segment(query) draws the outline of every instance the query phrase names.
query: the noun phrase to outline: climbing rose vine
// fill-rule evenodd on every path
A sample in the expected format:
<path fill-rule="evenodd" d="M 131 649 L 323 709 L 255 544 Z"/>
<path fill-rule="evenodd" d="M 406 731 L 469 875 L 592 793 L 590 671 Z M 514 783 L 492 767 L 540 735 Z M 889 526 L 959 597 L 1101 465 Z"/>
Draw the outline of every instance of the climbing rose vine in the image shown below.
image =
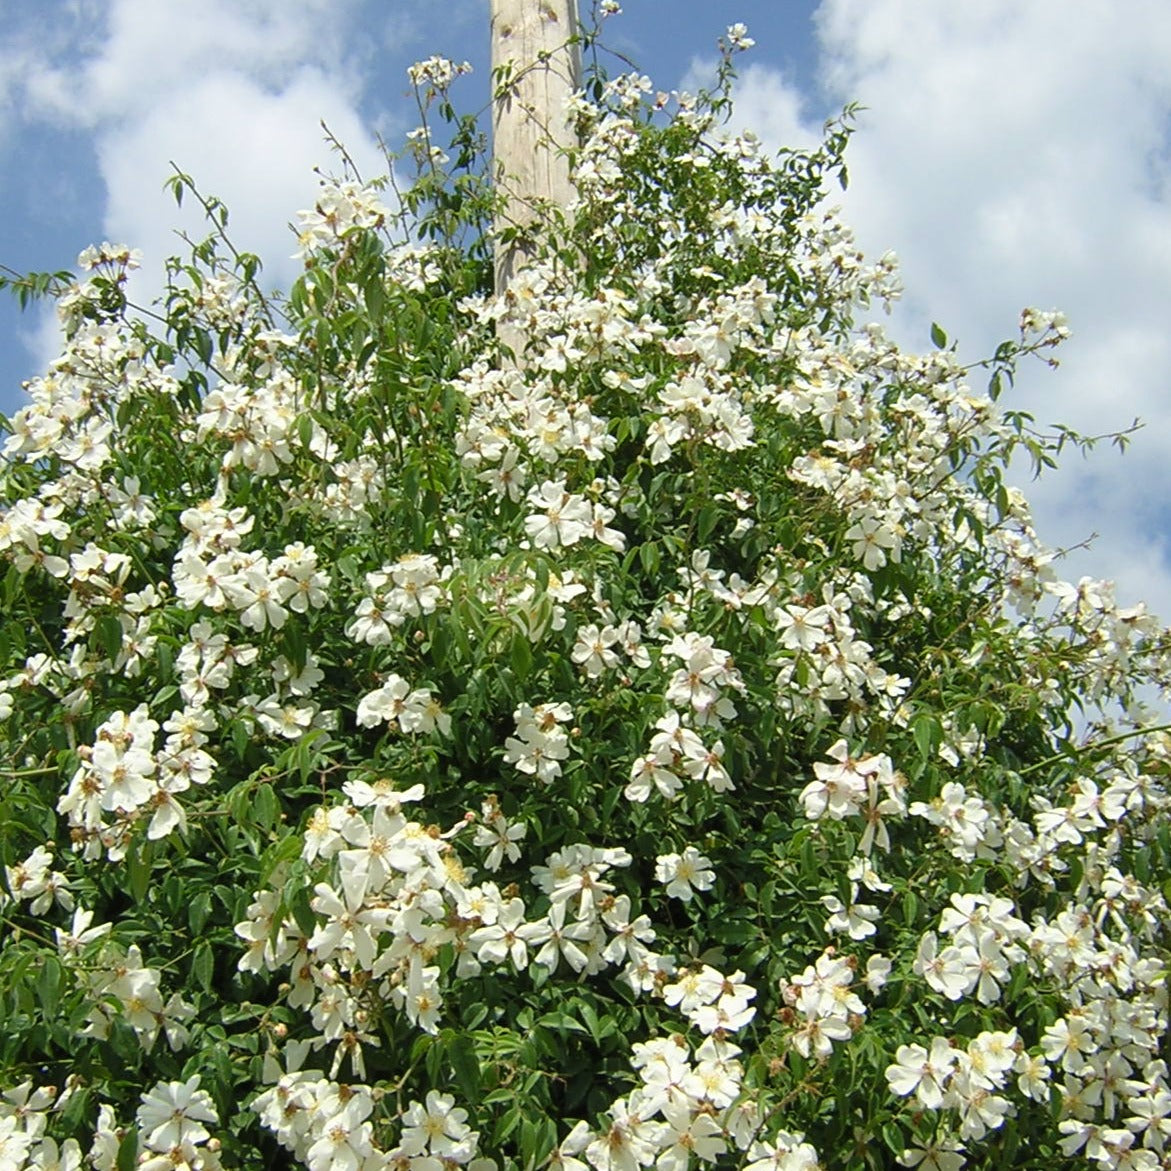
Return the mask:
<path fill-rule="evenodd" d="M 638 75 L 597 81 L 574 103 L 576 200 L 526 242 L 532 258 L 503 296 L 490 295 L 492 196 L 474 123 L 454 117 L 447 90 L 464 68 L 434 58 L 411 71 L 425 119 L 387 181 L 362 181 L 347 162 L 297 221 L 304 272 L 285 297 L 263 291 L 257 259 L 232 247 L 224 207 L 177 174 L 175 195 L 202 199 L 212 234 L 169 264 L 166 292 L 149 313 L 126 302 L 134 251 L 108 243 L 81 254 L 81 279 L 25 279 L 17 291 L 55 295 L 63 348 L 6 427 L 0 481 L 0 745 L 3 761 L 0 993 L 0 1168 L 502 1171 L 1027 1167 L 1159 1168 L 1171 1165 L 1166 1020 L 1169 737 L 1154 715 L 1171 682 L 1168 633 L 1142 606 L 1120 607 L 1108 582 L 1064 583 L 1005 473 L 1010 456 L 1045 465 L 1072 439 L 998 405 L 1021 359 L 1051 359 L 1066 330 L 1059 315 L 1031 311 L 989 361 L 965 368 L 938 326 L 923 355 L 896 348 L 873 313 L 899 295 L 893 257 L 868 264 L 825 199 L 848 136 L 841 121 L 816 151 L 767 157 L 753 138 L 720 134 L 744 29 L 732 28 L 711 93 L 659 95 Z"/>

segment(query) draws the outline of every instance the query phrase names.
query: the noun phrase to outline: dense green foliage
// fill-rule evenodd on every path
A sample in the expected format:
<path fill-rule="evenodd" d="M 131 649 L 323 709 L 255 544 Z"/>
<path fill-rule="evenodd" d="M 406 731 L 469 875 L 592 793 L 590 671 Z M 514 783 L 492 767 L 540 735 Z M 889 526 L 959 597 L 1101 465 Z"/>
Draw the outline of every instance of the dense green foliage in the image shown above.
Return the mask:
<path fill-rule="evenodd" d="M 716 92 L 658 98 L 638 76 L 599 84 L 578 102 L 577 203 L 539 237 L 536 257 L 500 298 L 489 294 L 492 197 L 482 182 L 478 132 L 449 107 L 450 62 L 416 67 L 422 110 L 455 122 L 447 154 L 426 125 L 411 140 L 418 181 L 400 194 L 346 171 L 299 220 L 305 272 L 285 298 L 263 292 L 257 259 L 234 250 L 224 207 L 205 197 L 212 235 L 170 266 L 167 293 L 149 314 L 126 301 L 133 252 L 109 244 L 83 253 L 84 281 L 21 284 L 56 294 L 64 349 L 8 427 L 0 485 L 0 751 L 3 755 L 0 1167 L 127 1167 L 500 1168 L 871 1167 L 1160 1167 L 1171 1119 L 1165 1051 L 1169 738 L 1144 709 L 1169 683 L 1168 635 L 1143 608 L 1118 609 L 1107 584 L 1060 582 L 1005 468 L 1021 448 L 1043 467 L 1073 435 L 1046 438 L 997 404 L 1021 358 L 1048 356 L 1066 332 L 1059 316 L 1025 311 L 1019 334 L 979 369 L 962 368 L 938 327 L 925 355 L 898 350 L 871 313 L 899 293 L 892 257 L 868 265 L 824 199 L 842 167 L 849 118 L 831 126 L 820 151 L 767 158 L 753 139 L 718 135 L 743 30 L 731 29 Z"/>

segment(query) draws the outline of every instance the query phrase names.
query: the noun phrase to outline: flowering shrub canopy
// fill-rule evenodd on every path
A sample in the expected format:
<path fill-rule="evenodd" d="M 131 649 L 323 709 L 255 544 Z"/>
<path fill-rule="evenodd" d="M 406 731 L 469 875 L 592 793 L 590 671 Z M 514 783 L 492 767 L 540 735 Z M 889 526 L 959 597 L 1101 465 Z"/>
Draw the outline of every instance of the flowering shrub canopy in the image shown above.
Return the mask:
<path fill-rule="evenodd" d="M 63 350 L 7 427 L 0 481 L 0 746 L 3 750 L 0 1169 L 306 1166 L 314 1171 L 812 1169 L 1167 1165 L 1171 1099 L 1166 1053 L 1170 740 L 1145 709 L 1171 682 L 1168 634 L 1143 607 L 1119 608 L 1107 583 L 1062 583 L 1004 469 L 1015 451 L 1048 465 L 1071 433 L 1044 436 L 996 402 L 1023 356 L 1049 357 L 1066 332 L 1059 316 L 1030 310 L 988 363 L 965 369 L 939 329 L 922 356 L 897 349 L 868 312 L 898 296 L 894 259 L 867 264 L 824 199 L 848 133 L 835 123 L 819 151 L 766 158 L 753 138 L 718 133 L 743 28 L 731 29 L 714 93 L 658 95 L 637 75 L 597 84 L 578 101 L 577 205 L 551 217 L 531 263 L 503 296 L 491 296 L 481 144 L 466 120 L 443 152 L 429 122 L 410 138 L 419 179 L 400 193 L 345 170 L 299 218 L 304 273 L 285 298 L 263 294 L 256 259 L 232 248 L 222 206 L 204 197 L 213 234 L 171 265 L 164 299 L 149 313 L 127 305 L 128 248 L 87 249 L 80 283 L 35 281 L 56 294 Z M 412 71 L 425 115 L 451 114 L 446 88 L 461 68 L 433 59 Z"/>

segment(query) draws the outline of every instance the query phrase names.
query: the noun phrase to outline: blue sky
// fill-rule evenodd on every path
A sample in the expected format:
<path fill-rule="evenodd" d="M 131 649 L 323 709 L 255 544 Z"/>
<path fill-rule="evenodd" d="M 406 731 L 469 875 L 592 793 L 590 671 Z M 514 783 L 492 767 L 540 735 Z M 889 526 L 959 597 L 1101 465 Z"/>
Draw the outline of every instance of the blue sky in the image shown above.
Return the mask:
<path fill-rule="evenodd" d="M 743 60 L 735 118 L 774 146 L 810 144 L 826 117 L 852 99 L 866 106 L 850 152 L 851 188 L 840 200 L 866 251 L 899 253 L 907 294 L 889 327 L 907 346 L 925 346 L 934 319 L 975 359 L 1012 333 L 1025 305 L 1066 310 L 1074 334 L 1058 372 L 1029 367 L 1008 404 L 1091 433 L 1124 428 L 1137 414 L 1147 423 L 1124 460 L 1105 447 L 1087 462 L 1072 454 L 1061 473 L 1026 487 L 1044 540 L 1063 547 L 1099 533 L 1092 549 L 1075 552 L 1061 572 L 1116 579 L 1124 602 L 1144 598 L 1171 621 L 1171 329 L 1171 5 L 1162 0 L 972 0 L 625 0 L 623 14 L 608 21 L 605 40 L 665 89 L 697 86 L 711 65 L 716 37 L 733 21 L 745 21 L 758 46 Z M 151 296 L 163 256 L 176 250 L 175 226 L 195 227 L 162 191 L 171 159 L 230 205 L 237 242 L 263 255 L 270 283 L 284 286 L 296 274 L 287 222 L 313 199 L 315 164 L 330 164 L 318 124 L 323 117 L 369 172 L 377 171 L 377 135 L 394 145 L 414 123 L 404 70 L 411 62 L 435 53 L 471 61 L 477 71 L 454 90 L 463 109 L 479 109 L 488 99 L 486 0 L 0 0 L 0 262 L 21 270 L 70 267 L 85 244 L 106 239 L 142 248 L 147 258 L 137 295 Z M 0 410 L 10 414 L 20 403 L 19 382 L 37 372 L 55 351 L 51 319 L 0 300 Z"/>

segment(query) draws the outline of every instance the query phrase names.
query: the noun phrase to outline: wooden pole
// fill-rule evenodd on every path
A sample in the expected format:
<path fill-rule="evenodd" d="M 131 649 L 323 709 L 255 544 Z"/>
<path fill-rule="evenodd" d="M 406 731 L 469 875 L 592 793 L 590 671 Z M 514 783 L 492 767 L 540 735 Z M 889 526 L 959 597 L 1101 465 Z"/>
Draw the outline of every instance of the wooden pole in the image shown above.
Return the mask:
<path fill-rule="evenodd" d="M 566 206 L 574 195 L 565 150 L 576 144 L 566 114 L 569 95 L 581 86 L 580 54 L 576 45 L 565 44 L 578 30 L 576 0 L 491 0 L 492 69 L 498 94 L 493 101 L 493 179 L 506 200 L 497 222 L 497 230 L 511 226 L 521 229 L 521 238 L 507 244 L 497 243 L 495 251 L 495 287 L 498 295 L 504 292 L 529 255 L 523 233 L 537 222 L 543 205 Z M 510 72 L 502 81 L 498 70 L 506 65 Z"/>

